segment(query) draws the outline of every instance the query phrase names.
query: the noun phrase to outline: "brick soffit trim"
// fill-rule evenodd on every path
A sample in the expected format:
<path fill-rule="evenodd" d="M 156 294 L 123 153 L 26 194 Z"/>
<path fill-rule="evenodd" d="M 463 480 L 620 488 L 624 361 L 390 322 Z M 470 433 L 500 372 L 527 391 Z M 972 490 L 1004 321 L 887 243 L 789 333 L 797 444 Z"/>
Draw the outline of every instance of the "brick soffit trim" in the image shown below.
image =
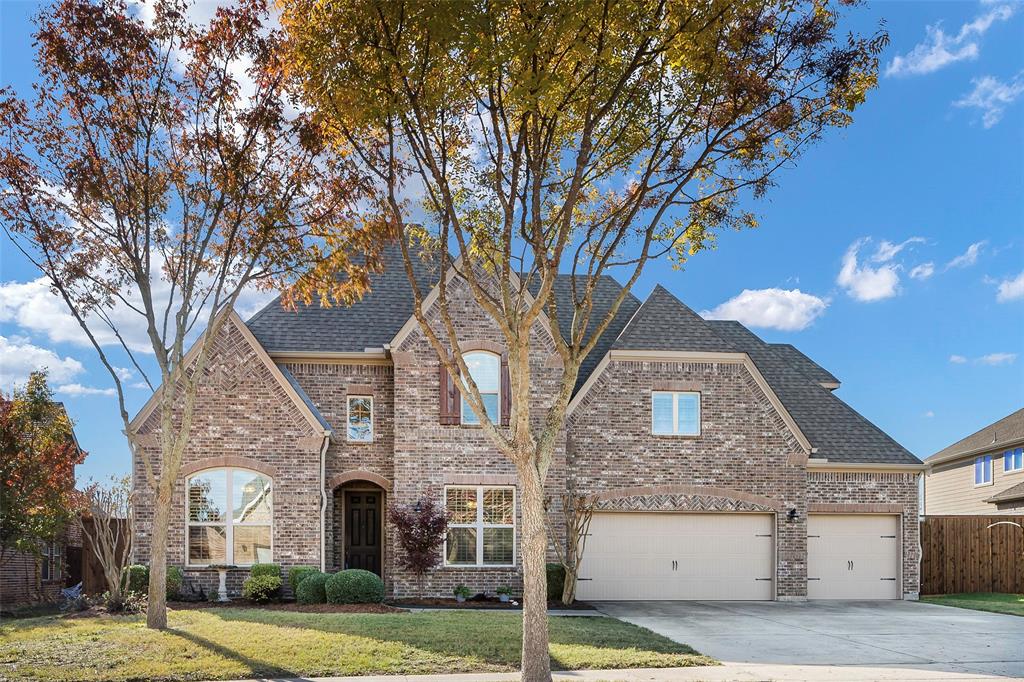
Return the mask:
<path fill-rule="evenodd" d="M 726 498 L 740 502 L 745 502 L 770 508 L 776 510 L 782 510 L 784 506 L 781 500 L 728 488 L 679 484 L 661 485 L 619 488 L 602 491 L 595 495 L 596 501 L 600 502 L 628 497 L 637 497 L 657 495 L 683 495 Z"/>
<path fill-rule="evenodd" d="M 182 467 L 179 477 L 183 478 L 203 470 L 214 468 L 230 467 L 248 469 L 265 475 L 274 480 L 278 475 L 277 469 L 271 465 L 258 460 L 242 456 L 225 455 L 205 458 L 194 461 Z"/>
<path fill-rule="evenodd" d="M 325 489 L 332 490 L 350 481 L 367 481 L 377 485 L 389 493 L 392 489 L 392 485 L 391 481 L 376 473 L 364 470 L 350 470 L 337 474 L 328 479 Z"/>

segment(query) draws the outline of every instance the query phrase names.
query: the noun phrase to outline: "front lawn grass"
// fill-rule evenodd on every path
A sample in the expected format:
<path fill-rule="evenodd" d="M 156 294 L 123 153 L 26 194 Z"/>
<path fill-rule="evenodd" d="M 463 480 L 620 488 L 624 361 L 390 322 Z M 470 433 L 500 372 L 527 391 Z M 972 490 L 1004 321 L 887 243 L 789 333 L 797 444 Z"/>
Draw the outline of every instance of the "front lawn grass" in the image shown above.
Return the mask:
<path fill-rule="evenodd" d="M 132 680 L 186 680 L 347 675 L 509 671 L 519 667 L 521 615 L 508 613 L 438 612 L 388 614 L 319 614 L 251 609 L 220 608 L 169 612 L 169 630 L 161 632 L 146 629 L 143 616 L 80 618 L 43 618 L 9 621 L 0 625 L 0 679 L 111 681 Z M 557 669 L 655 667 L 714 665 L 716 661 L 643 628 L 606 617 L 550 617 L 552 667 Z"/>
<path fill-rule="evenodd" d="M 1024 594 L 1000 593 L 963 593 L 959 594 L 922 596 L 921 600 L 928 603 L 1020 616 L 1024 616 Z"/>

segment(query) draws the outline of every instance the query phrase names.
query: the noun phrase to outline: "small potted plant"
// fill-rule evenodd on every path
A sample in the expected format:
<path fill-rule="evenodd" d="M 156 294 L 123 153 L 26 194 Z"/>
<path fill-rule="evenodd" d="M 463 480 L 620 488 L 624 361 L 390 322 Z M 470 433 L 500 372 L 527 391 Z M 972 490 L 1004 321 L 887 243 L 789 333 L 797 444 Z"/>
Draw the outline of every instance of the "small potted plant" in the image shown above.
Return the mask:
<path fill-rule="evenodd" d="M 510 597 L 512 593 L 512 588 L 507 585 L 500 585 L 496 590 L 498 597 L 500 602 L 504 603 L 508 603 L 510 601 Z"/>
<path fill-rule="evenodd" d="M 467 598 L 471 595 L 471 591 L 467 586 L 463 584 L 459 584 L 454 588 L 453 593 L 456 598 L 457 602 L 461 603 L 465 602 Z"/>

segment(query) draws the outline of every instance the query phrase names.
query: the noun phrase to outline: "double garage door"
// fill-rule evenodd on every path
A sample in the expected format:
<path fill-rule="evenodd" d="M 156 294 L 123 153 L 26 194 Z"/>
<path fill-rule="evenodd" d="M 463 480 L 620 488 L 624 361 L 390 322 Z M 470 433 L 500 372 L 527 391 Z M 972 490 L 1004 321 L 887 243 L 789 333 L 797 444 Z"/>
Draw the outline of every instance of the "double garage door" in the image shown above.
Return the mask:
<path fill-rule="evenodd" d="M 600 512 L 593 515 L 576 595 L 583 600 L 770 600 L 774 598 L 775 515 L 743 513 L 678 513 Z M 897 516 L 839 515 L 811 515 L 808 520 L 808 596 L 812 599 L 899 599 L 899 537 Z"/>

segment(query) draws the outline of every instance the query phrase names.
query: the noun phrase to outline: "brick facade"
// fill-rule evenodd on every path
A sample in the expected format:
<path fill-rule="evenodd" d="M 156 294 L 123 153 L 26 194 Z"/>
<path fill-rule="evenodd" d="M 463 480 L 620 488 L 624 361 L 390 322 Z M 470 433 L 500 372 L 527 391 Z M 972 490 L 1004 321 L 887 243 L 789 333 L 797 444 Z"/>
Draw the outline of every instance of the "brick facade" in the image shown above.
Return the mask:
<path fill-rule="evenodd" d="M 713 361 L 615 360 L 609 363 L 576 408 L 557 446 L 547 480 L 557 532 L 561 532 L 560 495 L 567 489 L 600 496 L 599 509 L 620 510 L 771 512 L 777 514 L 776 594 L 785 600 L 806 597 L 808 512 L 884 510 L 903 514 L 903 591 L 916 597 L 918 580 L 917 491 L 916 474 L 810 471 L 801 445 L 744 363 L 733 360 Z M 380 487 L 385 505 L 412 504 L 427 496 L 442 504 L 446 485 L 514 485 L 516 470 L 477 427 L 439 424 L 439 363 L 431 346 L 417 327 L 390 351 L 390 361 L 357 362 L 349 359 L 280 359 L 335 433 L 327 450 L 323 493 L 326 506 L 325 563 L 330 571 L 344 567 L 344 491 L 353 487 Z M 274 501 L 273 556 L 283 566 L 320 563 L 320 437 L 244 330 L 229 324 L 221 334 L 202 390 L 184 466 L 191 469 L 219 461 L 273 471 Z M 511 568 L 437 567 L 421 585 L 400 567 L 400 552 L 389 529 L 385 529 L 382 562 L 388 594 L 399 598 L 420 593 L 447 596 L 461 582 L 474 592 L 521 585 L 521 564 Z M 651 391 L 680 388 L 701 392 L 702 431 L 699 437 L 668 437 L 651 435 Z M 451 283 L 449 303 L 463 346 L 501 351 L 502 337 L 473 301 L 464 284 Z M 533 333 L 531 409 L 536 418 L 555 395 L 561 370 L 548 332 L 538 323 Z M 373 443 L 349 443 L 346 438 L 347 395 L 373 395 Z M 152 508 L 140 462 L 135 463 L 135 479 L 141 494 L 136 505 L 135 561 L 147 561 Z M 168 563 L 185 565 L 184 477 L 174 491 Z M 154 413 L 139 430 L 152 444 L 159 425 Z M 212 590 L 217 573 L 206 570 L 186 570 Z M 236 594 L 248 570 L 231 572 L 229 589 Z M 438 329 L 436 309 L 427 313 Z"/>

